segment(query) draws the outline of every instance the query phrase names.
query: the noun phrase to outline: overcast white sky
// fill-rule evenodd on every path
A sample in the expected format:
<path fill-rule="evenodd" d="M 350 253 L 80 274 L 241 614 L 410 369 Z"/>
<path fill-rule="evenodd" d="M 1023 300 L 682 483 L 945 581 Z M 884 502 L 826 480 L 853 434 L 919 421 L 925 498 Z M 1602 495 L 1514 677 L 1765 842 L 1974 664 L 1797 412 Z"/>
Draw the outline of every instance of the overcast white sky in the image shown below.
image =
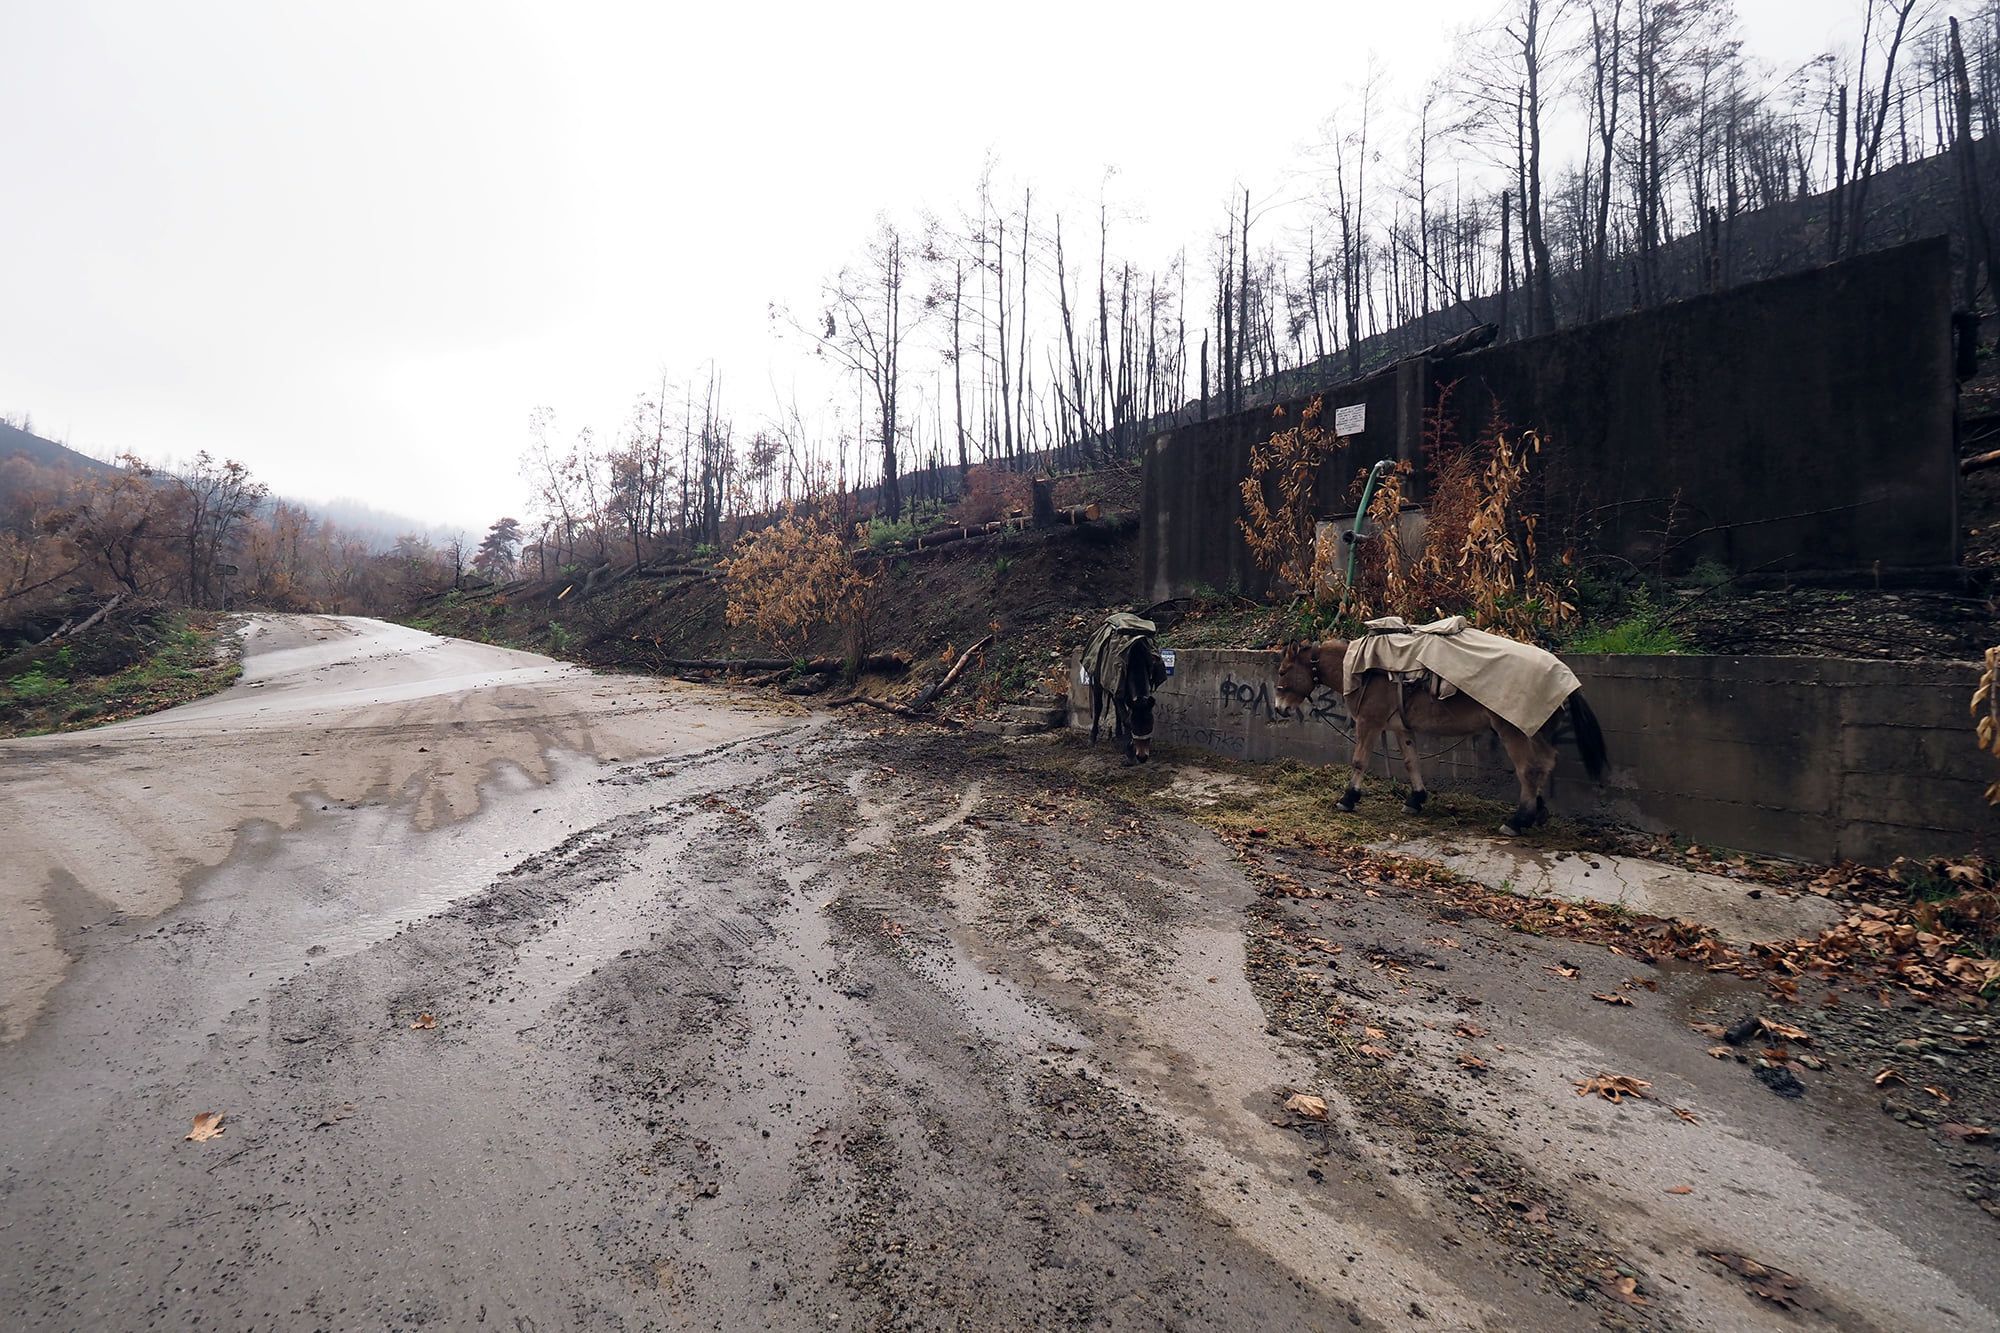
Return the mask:
<path fill-rule="evenodd" d="M 1263 198 L 1283 190 L 1307 143 L 1373 54 L 1402 103 L 1446 60 L 1452 31 L 1491 15 L 1496 0 L 1331 0 L 1266 4 L 845 4 L 187 3 L 0 0 L 0 412 L 32 412 L 35 428 L 92 452 L 183 458 L 202 448 L 243 460 L 281 492 L 308 499 L 349 496 L 430 521 L 475 527 L 525 506 L 516 468 L 531 407 L 552 405 L 564 426 L 614 431 L 639 391 L 715 357 L 738 419 L 752 421 L 796 374 L 799 353 L 770 334 L 770 302 L 812 307 L 820 281 L 856 251 L 877 211 L 949 210 L 969 200 L 984 157 L 1081 221 L 1112 166 L 1111 197 L 1135 215 L 1126 250 L 1151 263 L 1212 231 L 1238 181 Z M 1740 0 L 1749 49 L 1776 66 L 1796 65 L 1853 27 L 1862 0 Z M 1249 124 L 1216 103 L 1222 85 L 1255 88 Z"/>

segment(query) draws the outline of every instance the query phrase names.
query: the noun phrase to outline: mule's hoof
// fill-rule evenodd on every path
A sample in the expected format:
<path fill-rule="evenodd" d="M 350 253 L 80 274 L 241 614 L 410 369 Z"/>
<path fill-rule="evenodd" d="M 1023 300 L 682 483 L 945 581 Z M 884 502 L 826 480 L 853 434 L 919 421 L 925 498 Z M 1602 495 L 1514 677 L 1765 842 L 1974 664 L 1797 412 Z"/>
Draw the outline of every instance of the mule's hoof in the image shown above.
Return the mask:
<path fill-rule="evenodd" d="M 1360 801 L 1360 793 L 1349 790 L 1337 803 L 1339 808 L 1344 812 L 1351 813 L 1355 811 Z"/>
<path fill-rule="evenodd" d="M 1403 808 L 1406 814 L 1414 816 L 1422 814 L 1429 792 L 1420 790 L 1411 793 L 1407 799 Z"/>
<path fill-rule="evenodd" d="M 1537 826 L 1547 823 L 1552 815 L 1545 800 L 1538 797 L 1533 824 Z"/>
<path fill-rule="evenodd" d="M 1502 822 L 1497 831 L 1500 836 L 1512 838 L 1520 835 L 1522 831 L 1509 822 Z"/>

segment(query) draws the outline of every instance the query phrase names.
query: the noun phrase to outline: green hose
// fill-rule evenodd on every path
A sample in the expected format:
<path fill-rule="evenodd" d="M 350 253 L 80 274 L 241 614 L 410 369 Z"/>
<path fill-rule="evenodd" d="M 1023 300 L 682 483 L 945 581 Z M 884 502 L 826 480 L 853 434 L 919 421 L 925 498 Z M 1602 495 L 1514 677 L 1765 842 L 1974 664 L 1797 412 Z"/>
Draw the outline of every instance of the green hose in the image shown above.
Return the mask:
<path fill-rule="evenodd" d="M 1380 475 L 1386 469 L 1394 466 L 1395 459 L 1384 459 L 1373 465 L 1366 479 L 1351 531 L 1348 535 L 1349 554 L 1346 567 L 1345 582 L 1349 593 L 1353 590 L 1359 541 L 1373 493 Z"/>

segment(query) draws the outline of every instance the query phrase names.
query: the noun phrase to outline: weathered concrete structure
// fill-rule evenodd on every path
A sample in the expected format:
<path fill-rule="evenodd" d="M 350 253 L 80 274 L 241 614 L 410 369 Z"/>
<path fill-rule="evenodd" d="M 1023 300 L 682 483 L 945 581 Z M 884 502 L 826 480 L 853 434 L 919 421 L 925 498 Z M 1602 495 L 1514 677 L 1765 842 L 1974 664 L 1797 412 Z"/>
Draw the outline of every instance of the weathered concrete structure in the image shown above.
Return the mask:
<path fill-rule="evenodd" d="M 1423 417 L 1444 384 L 1452 384 L 1460 434 L 1475 434 L 1498 412 L 1515 427 L 1541 431 L 1545 443 L 1536 463 L 1544 534 L 1648 564 L 1670 543 L 1675 568 L 1711 557 L 1736 569 L 1905 579 L 1957 564 L 1955 416 L 1949 248 L 1941 237 L 1775 280 L 1437 362 L 1414 360 L 1324 395 L 1324 412 L 1365 403 L 1366 426 L 1321 472 L 1319 513 L 1337 518 L 1356 472 L 1383 457 L 1420 461 Z M 1154 438 L 1145 459 L 1142 593 L 1156 601 L 1206 585 L 1260 593 L 1269 580 L 1251 561 L 1237 525 L 1251 446 L 1296 421 L 1303 400 L 1189 426 Z"/>
<path fill-rule="evenodd" d="M 1967 710 L 1978 672 L 1970 665 L 1802 658 L 1573 656 L 1565 659 L 1577 673 L 1606 733 L 1613 769 L 1605 788 L 1593 787 L 1568 749 L 1558 772 L 1555 805 L 1566 814 L 1599 814 L 1717 846 L 1818 860 L 1845 858 L 1872 862 L 2000 847 L 2000 819 L 1982 797 L 1997 767 L 1976 748 Z M 1328 782 L 1340 786 L 1352 749 L 1352 729 L 1336 695 L 1323 690 L 1312 713 L 1302 721 L 1276 718 L 1272 683 L 1276 655 L 1269 652 L 1181 650 L 1172 676 L 1159 692 L 1155 740 L 1244 760 L 1292 759 L 1330 766 Z M 1467 789 L 1512 799 L 1514 777 L 1491 733 L 1474 741 L 1423 741 L 1419 750 L 1429 786 Z M 1404 779 L 1402 762 L 1385 740 L 1372 768 L 1378 778 Z M 1071 725 L 1089 726 L 1089 695 L 1072 671 Z"/>

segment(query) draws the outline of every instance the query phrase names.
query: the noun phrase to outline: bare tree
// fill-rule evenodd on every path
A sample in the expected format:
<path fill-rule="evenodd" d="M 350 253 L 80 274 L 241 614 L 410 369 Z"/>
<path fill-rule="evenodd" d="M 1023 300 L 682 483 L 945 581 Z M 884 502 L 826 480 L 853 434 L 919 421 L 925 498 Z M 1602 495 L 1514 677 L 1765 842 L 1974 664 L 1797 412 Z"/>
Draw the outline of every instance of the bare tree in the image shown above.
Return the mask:
<path fill-rule="evenodd" d="M 906 318 L 904 238 L 900 229 L 885 214 L 878 222 L 861 264 L 844 269 L 824 290 L 826 307 L 818 344 L 839 362 L 854 371 L 876 398 L 883 509 L 892 522 L 900 519 L 903 505 L 897 449 L 902 347 L 910 330 Z M 1003 333 L 1001 367 L 1005 400 L 1006 354 Z M 1005 411 L 1010 453 L 1012 448 L 1012 415 Z"/>

